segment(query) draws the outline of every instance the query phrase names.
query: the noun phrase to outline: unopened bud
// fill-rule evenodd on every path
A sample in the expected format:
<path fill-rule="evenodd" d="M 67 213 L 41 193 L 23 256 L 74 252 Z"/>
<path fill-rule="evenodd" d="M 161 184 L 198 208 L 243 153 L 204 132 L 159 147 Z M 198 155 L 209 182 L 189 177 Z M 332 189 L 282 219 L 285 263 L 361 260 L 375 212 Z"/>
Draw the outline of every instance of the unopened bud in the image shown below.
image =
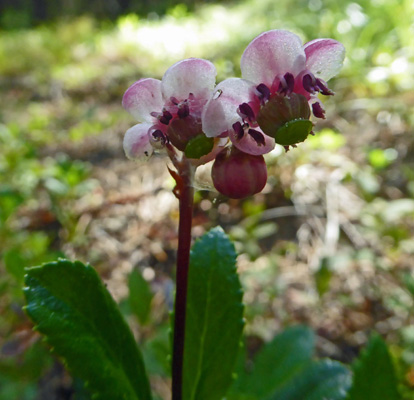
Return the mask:
<path fill-rule="evenodd" d="M 212 168 L 212 178 L 215 188 L 221 193 L 229 198 L 240 199 L 259 193 L 265 186 L 267 179 L 267 168 L 263 156 L 258 156 L 244 153 L 233 147 L 227 147 L 218 154 Z"/>

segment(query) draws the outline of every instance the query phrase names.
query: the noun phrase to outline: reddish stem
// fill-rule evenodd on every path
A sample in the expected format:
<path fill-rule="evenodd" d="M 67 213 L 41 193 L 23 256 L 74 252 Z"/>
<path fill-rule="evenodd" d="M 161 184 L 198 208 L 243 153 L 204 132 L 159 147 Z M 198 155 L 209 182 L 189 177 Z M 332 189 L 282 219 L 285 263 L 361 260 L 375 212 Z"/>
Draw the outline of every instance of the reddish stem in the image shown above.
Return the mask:
<path fill-rule="evenodd" d="M 192 185 L 193 177 L 193 167 L 185 160 L 178 165 L 178 174 L 170 171 L 176 182 L 175 193 L 179 200 L 179 221 L 178 244 L 177 258 L 176 287 L 174 330 L 172 364 L 172 400 L 182 400 L 183 363 L 185 332 L 186 306 L 189 263 L 191 243 L 191 234 L 194 190 Z"/>

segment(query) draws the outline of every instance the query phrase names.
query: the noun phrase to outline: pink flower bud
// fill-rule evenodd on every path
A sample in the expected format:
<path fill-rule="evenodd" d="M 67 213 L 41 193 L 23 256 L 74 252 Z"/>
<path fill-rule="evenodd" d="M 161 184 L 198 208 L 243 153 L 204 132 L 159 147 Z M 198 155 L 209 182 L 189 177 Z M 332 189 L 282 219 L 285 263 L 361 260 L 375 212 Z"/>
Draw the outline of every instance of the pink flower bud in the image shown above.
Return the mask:
<path fill-rule="evenodd" d="M 267 168 L 263 156 L 259 155 L 253 155 L 241 152 L 236 147 L 227 147 L 218 154 L 212 168 L 212 178 L 215 188 L 221 193 L 229 198 L 240 199 L 259 193 L 265 186 L 267 179 Z"/>

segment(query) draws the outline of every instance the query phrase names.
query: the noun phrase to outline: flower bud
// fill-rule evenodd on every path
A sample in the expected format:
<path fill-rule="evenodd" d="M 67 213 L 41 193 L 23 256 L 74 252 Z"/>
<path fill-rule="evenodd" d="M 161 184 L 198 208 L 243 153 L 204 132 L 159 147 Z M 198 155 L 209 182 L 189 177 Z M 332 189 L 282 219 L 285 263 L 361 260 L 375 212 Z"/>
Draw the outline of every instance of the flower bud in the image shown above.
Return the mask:
<path fill-rule="evenodd" d="M 263 156 L 259 155 L 253 155 L 241 152 L 236 147 L 227 147 L 218 154 L 212 168 L 212 178 L 215 188 L 221 193 L 229 198 L 240 199 L 259 193 L 265 186 L 267 179 L 267 168 Z"/>

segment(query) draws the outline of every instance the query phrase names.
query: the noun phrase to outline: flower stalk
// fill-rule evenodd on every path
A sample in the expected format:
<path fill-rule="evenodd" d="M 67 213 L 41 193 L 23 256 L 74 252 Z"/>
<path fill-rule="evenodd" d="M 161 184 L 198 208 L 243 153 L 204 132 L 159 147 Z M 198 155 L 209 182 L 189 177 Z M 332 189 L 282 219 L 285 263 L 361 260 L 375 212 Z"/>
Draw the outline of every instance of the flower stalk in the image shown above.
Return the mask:
<path fill-rule="evenodd" d="M 187 287 L 191 244 L 191 236 L 194 190 L 193 186 L 194 168 L 185 158 L 180 163 L 176 163 L 177 172 L 169 170 L 176 182 L 176 186 L 174 192 L 179 201 L 179 220 L 178 243 L 177 258 L 176 281 L 176 293 L 174 315 L 174 332 L 173 343 L 172 366 L 172 400 L 182 400 L 183 371 L 186 315 Z"/>

